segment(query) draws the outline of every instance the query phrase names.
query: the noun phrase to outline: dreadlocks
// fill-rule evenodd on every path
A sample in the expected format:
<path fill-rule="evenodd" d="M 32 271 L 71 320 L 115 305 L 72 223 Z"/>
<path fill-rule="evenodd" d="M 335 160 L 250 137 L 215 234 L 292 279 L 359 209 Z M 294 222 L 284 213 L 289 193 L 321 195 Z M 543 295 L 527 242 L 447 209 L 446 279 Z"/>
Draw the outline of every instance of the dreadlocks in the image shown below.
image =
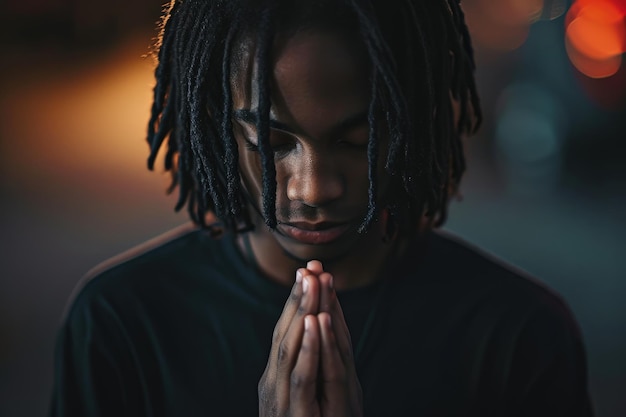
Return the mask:
<path fill-rule="evenodd" d="M 475 132 L 481 121 L 480 108 L 473 75 L 474 64 L 469 35 L 458 0 L 400 0 L 396 2 L 369 0 L 300 1 L 288 0 L 172 0 L 165 11 L 157 44 L 158 56 L 154 97 L 148 129 L 148 140 L 151 150 L 147 165 L 152 170 L 158 152 L 167 138 L 165 169 L 173 173 L 172 189 L 179 186 L 178 210 L 186 205 L 193 221 L 204 226 L 206 213 L 211 211 L 232 231 L 252 226 L 247 216 L 247 203 L 259 210 L 270 228 L 276 228 L 276 175 L 273 155 L 269 142 L 271 50 L 275 38 L 303 25 L 318 27 L 341 26 L 351 21 L 365 46 L 371 63 L 371 99 L 368 111 L 369 139 L 367 150 L 369 165 L 369 203 L 360 231 L 365 231 L 376 218 L 378 200 L 377 165 L 379 150 L 379 130 L 384 126 L 388 132 L 389 143 L 385 168 L 398 185 L 398 191 L 385 203 L 394 210 L 402 209 L 420 215 L 425 212 L 440 226 L 445 220 L 449 198 L 456 192 L 465 167 L 461 135 Z M 238 151 L 232 129 L 232 110 L 231 73 L 237 44 L 254 38 L 258 69 L 256 82 L 259 87 L 257 130 L 259 149 L 263 171 L 263 199 L 261 208 L 257 208 L 242 189 L 238 165 Z M 459 110 L 455 116 L 451 101 L 458 104 Z"/>

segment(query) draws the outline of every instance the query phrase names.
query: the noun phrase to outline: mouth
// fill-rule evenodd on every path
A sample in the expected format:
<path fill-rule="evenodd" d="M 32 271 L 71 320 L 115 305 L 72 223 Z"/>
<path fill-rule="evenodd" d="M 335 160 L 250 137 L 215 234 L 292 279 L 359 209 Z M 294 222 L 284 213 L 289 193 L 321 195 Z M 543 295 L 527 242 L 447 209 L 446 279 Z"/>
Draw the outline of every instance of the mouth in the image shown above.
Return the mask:
<path fill-rule="evenodd" d="M 277 226 L 278 230 L 284 235 L 290 238 L 306 244 L 319 245 L 331 243 L 340 238 L 348 231 L 350 224 L 348 223 L 321 222 L 317 223 L 299 222 L 282 223 Z"/>

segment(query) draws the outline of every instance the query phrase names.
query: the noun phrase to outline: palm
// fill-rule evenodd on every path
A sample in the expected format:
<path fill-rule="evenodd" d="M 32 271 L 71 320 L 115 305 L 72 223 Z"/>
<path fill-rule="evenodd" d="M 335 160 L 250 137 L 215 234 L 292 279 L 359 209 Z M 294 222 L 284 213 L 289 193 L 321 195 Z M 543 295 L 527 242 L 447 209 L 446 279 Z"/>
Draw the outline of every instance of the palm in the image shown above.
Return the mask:
<path fill-rule="evenodd" d="M 307 265 L 307 269 L 302 268 L 275 329 L 271 351 L 266 370 L 259 384 L 260 415 L 264 417 L 286 416 L 296 417 L 362 416 L 362 395 L 355 369 L 349 333 L 333 287 L 333 277 L 324 271 L 320 262 L 312 261 Z"/>

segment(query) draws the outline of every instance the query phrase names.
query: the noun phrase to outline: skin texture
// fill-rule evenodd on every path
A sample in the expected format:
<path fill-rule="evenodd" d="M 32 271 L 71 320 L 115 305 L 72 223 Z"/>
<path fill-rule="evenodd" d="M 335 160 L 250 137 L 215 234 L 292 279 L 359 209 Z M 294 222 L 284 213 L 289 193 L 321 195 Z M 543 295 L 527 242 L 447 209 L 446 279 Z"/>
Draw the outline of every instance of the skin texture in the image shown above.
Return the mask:
<path fill-rule="evenodd" d="M 239 150 L 239 162 L 243 185 L 257 206 L 249 211 L 256 229 L 248 235 L 258 266 L 269 278 L 286 285 L 292 285 L 294 271 L 313 259 L 321 260 L 334 277 L 335 287 L 340 290 L 366 285 L 376 280 L 394 246 L 394 242 L 382 242 L 386 232 L 384 223 L 376 222 L 368 232 L 361 234 L 357 232 L 366 212 L 368 197 L 367 157 L 368 125 L 366 116 L 370 99 L 368 72 L 369 65 L 362 45 L 335 33 L 308 31 L 298 33 L 276 45 L 271 90 L 271 116 L 273 127 L 270 133 L 270 142 L 275 154 L 277 188 L 276 205 L 279 224 L 276 232 L 268 229 L 258 211 L 261 206 L 262 172 L 259 152 L 249 149 L 257 144 L 254 121 L 236 115 L 242 112 L 255 113 L 258 94 L 255 82 L 254 47 L 249 45 L 240 55 L 239 70 L 233 82 L 234 132 Z M 317 223 L 334 221 L 347 229 L 337 240 L 323 244 L 304 243 L 288 235 L 286 223 L 295 222 Z M 379 195 L 384 195 L 388 182 L 381 157 L 379 163 Z M 385 143 L 383 139 L 380 155 L 385 155 Z"/>
<path fill-rule="evenodd" d="M 271 351 L 267 366 L 258 386 L 260 416 L 362 416 L 362 391 L 356 374 L 349 332 L 333 287 L 333 276 L 324 271 L 320 261 L 310 261 L 307 268 L 298 269 L 292 291 L 274 331 Z"/>
<path fill-rule="evenodd" d="M 275 152 L 278 227 L 276 231 L 268 230 L 258 212 L 262 198 L 262 172 L 253 118 L 258 95 L 255 79 L 254 48 L 250 44 L 242 49 L 233 82 L 234 131 L 239 150 L 242 181 L 255 206 L 249 213 L 257 228 L 247 234 L 258 266 L 269 278 L 292 287 L 292 292 L 276 325 L 267 366 L 258 386 L 260 416 L 362 416 L 362 393 L 355 369 L 350 335 L 335 291 L 362 286 L 379 279 L 381 269 L 399 252 L 399 240 L 386 238 L 385 215 L 365 235 L 357 232 L 366 212 L 368 200 L 368 168 L 367 149 L 369 124 L 366 116 L 370 99 L 368 72 L 369 65 L 362 45 L 336 33 L 313 31 L 305 31 L 278 42 L 274 52 L 271 92 L 271 145 Z M 322 244 L 305 242 L 289 233 L 290 223 L 303 222 L 314 225 L 324 221 L 339 224 L 340 236 Z M 378 163 L 380 194 L 384 195 L 388 183 L 381 159 Z"/>

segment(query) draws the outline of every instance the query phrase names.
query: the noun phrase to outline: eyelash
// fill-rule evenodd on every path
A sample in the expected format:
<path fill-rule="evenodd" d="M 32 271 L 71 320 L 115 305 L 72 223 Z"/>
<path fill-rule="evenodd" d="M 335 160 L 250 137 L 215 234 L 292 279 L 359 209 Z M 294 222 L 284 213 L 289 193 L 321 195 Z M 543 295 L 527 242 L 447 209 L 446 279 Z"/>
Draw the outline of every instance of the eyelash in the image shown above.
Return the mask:
<path fill-rule="evenodd" d="M 248 139 L 244 140 L 245 146 L 248 150 L 256 152 L 258 152 L 260 151 L 258 146 L 256 145 L 255 145 L 248 140 L 246 140 Z"/>
<path fill-rule="evenodd" d="M 274 147 L 271 148 L 272 152 L 275 154 L 276 158 L 280 158 L 280 157 L 284 156 L 290 147 L 290 145 L 283 144 L 285 145 L 281 145 Z M 260 151 L 259 146 L 254 144 L 248 139 L 246 138 L 244 141 L 246 149 L 250 150 L 251 151 L 259 153 Z"/>
<path fill-rule="evenodd" d="M 280 158 L 286 155 L 291 146 L 292 145 L 285 144 L 270 148 L 276 156 L 276 158 Z M 368 144 L 356 144 L 346 141 L 342 141 L 338 143 L 347 148 L 357 151 L 362 151 L 367 149 Z M 259 146 L 251 142 L 248 138 L 244 138 L 244 142 L 246 149 L 250 151 L 259 153 L 260 151 Z"/>

